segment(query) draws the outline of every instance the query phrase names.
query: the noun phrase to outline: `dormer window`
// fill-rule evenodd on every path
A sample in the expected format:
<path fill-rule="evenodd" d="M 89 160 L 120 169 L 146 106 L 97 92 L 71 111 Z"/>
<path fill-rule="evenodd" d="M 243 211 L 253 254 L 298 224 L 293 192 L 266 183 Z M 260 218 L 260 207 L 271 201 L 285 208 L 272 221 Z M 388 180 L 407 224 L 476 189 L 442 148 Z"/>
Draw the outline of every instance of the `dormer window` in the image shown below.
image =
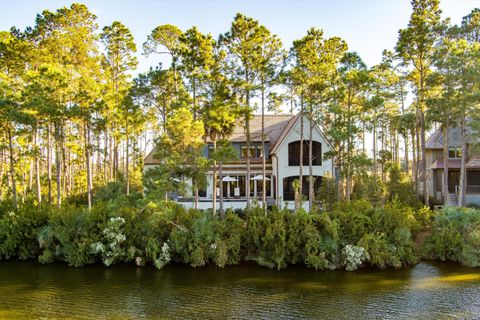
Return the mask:
<path fill-rule="evenodd" d="M 449 157 L 450 159 L 461 158 L 462 156 L 462 148 L 458 147 L 453 147 L 455 148 L 449 148 Z"/>
<path fill-rule="evenodd" d="M 250 154 L 249 152 L 250 158 L 261 158 L 263 155 L 262 145 L 251 145 L 250 148 Z M 247 149 L 246 145 L 242 145 L 241 148 L 241 158 L 247 158 Z"/>

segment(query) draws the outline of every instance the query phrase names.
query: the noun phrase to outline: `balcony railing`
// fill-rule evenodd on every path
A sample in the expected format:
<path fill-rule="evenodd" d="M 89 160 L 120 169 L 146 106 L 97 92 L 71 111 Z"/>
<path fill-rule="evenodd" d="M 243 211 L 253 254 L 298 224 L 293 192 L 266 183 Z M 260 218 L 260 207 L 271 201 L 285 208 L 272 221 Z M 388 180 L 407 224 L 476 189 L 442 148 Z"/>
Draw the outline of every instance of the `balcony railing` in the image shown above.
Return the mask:
<path fill-rule="evenodd" d="M 466 194 L 480 194 L 480 185 L 467 185 L 466 188 Z M 459 192 L 459 187 L 457 184 L 455 187 L 455 192 L 458 196 Z"/>

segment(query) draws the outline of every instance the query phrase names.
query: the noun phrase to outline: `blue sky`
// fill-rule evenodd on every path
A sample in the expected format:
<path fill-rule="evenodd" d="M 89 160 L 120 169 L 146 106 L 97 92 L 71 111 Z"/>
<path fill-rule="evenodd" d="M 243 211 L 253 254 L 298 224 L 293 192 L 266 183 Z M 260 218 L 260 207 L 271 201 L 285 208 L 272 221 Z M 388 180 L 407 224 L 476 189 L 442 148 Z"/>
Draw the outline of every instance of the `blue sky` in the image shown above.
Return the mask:
<path fill-rule="evenodd" d="M 121 21 L 132 31 L 139 50 L 139 71 L 144 71 L 165 58 L 145 57 L 141 55 L 141 46 L 152 29 L 161 24 L 174 24 L 184 30 L 195 24 L 204 33 L 210 32 L 215 37 L 227 30 L 235 14 L 241 12 L 258 20 L 281 38 L 285 47 L 289 48 L 293 41 L 303 36 L 309 27 L 316 27 L 324 30 L 327 36 L 339 36 L 347 41 L 350 50 L 357 51 L 368 65 L 372 66 L 380 61 L 382 49 L 392 49 L 396 42 L 398 29 L 406 27 L 411 12 L 409 0 L 289 0 L 239 0 L 179 1 L 116 0 L 100 0 L 96 1 L 76 1 L 85 4 L 97 15 L 100 28 L 116 20 Z M 70 5 L 72 1 L 40 0 L 0 0 L 0 30 L 6 30 L 14 25 L 21 29 L 29 25 L 33 25 L 36 14 L 45 9 L 54 10 L 61 7 Z M 444 17 L 451 17 L 453 22 L 457 23 L 475 7 L 480 7 L 480 0 L 440 0 Z"/>

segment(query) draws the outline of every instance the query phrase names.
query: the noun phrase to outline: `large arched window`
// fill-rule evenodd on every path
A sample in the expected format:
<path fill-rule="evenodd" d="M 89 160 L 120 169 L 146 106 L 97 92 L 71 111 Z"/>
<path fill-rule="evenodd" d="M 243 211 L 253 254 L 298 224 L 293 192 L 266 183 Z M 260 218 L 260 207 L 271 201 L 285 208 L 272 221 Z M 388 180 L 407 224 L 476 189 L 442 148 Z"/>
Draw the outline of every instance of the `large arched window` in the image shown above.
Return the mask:
<path fill-rule="evenodd" d="M 288 148 L 289 153 L 289 157 L 288 161 L 290 166 L 300 166 L 300 141 L 296 141 L 289 143 Z M 312 141 L 312 166 L 318 166 L 322 165 L 322 152 L 321 143 L 316 141 Z M 309 165 L 309 141 L 303 141 L 303 165 L 305 166 Z"/>

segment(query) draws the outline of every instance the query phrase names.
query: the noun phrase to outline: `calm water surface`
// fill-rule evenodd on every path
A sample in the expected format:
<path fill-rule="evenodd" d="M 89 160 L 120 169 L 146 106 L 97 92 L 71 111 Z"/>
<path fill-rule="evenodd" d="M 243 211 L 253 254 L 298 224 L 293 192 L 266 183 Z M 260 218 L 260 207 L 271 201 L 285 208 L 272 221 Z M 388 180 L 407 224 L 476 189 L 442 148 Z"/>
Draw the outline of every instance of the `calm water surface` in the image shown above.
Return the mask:
<path fill-rule="evenodd" d="M 138 268 L 131 265 L 121 265 L 108 268 L 99 265 L 75 269 L 61 264 L 43 265 L 32 262 L 7 261 L 0 263 L 0 319 L 52 318 L 111 319 L 175 319 L 398 319 L 480 319 L 480 269 L 465 268 L 450 264 L 422 263 L 410 269 L 382 271 L 366 270 L 355 272 L 333 271 L 321 272 L 295 267 L 280 272 L 249 265 L 230 267 L 223 270 L 212 268 L 190 268 L 186 266 L 171 265 L 160 272 L 150 267 Z"/>

